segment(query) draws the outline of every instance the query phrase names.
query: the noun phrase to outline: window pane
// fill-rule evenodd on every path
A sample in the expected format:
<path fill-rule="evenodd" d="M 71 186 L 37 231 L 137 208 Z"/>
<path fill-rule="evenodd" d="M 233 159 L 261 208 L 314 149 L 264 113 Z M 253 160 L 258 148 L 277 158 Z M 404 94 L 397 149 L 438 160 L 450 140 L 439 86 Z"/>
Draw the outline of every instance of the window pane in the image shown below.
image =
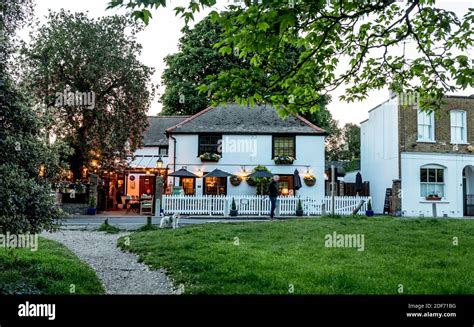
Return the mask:
<path fill-rule="evenodd" d="M 160 147 L 159 150 L 159 154 L 163 156 L 167 156 L 168 154 L 168 147 Z"/>
<path fill-rule="evenodd" d="M 222 136 L 220 135 L 201 135 L 199 138 L 199 155 L 203 154 L 204 153 L 219 153 L 219 142 L 222 138 Z"/>
<path fill-rule="evenodd" d="M 273 137 L 273 140 L 274 156 L 295 156 L 294 141 L 294 137 L 289 136 L 291 137 Z"/>
<path fill-rule="evenodd" d="M 442 169 L 436 169 L 437 175 L 437 177 L 436 182 L 441 183 L 445 182 L 444 181 L 444 170 Z"/>
<path fill-rule="evenodd" d="M 426 197 L 428 195 L 427 190 L 427 184 L 421 184 L 421 195 L 422 197 Z"/>
<path fill-rule="evenodd" d="M 428 169 L 428 182 L 436 182 L 436 170 L 434 169 Z"/>
<path fill-rule="evenodd" d="M 425 182 L 429 181 L 427 179 L 427 169 L 423 168 L 420 171 L 420 180 L 421 182 Z"/>

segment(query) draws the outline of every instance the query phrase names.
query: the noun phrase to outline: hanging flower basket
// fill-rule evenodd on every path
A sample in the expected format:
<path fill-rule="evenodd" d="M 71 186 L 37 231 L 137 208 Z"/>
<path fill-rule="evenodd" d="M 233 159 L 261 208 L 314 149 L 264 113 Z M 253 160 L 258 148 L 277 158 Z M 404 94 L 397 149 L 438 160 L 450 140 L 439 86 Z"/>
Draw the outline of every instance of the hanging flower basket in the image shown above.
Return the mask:
<path fill-rule="evenodd" d="M 222 156 L 216 153 L 204 153 L 199 156 L 201 160 L 201 161 L 206 162 L 216 162 L 220 160 L 221 157 Z"/>
<path fill-rule="evenodd" d="M 235 186 L 239 186 L 241 184 L 242 178 L 243 177 L 237 176 L 232 176 L 231 175 L 230 180 L 231 185 Z"/>
<path fill-rule="evenodd" d="M 316 181 L 316 180 L 315 176 L 311 176 L 313 175 L 309 176 L 305 176 L 304 178 L 304 181 L 305 185 L 310 186 L 310 187 L 315 185 Z"/>
<path fill-rule="evenodd" d="M 275 164 L 280 165 L 290 165 L 294 163 L 295 158 L 291 156 L 275 156 L 273 159 L 275 163 Z"/>
<path fill-rule="evenodd" d="M 256 182 L 254 178 L 249 178 L 246 180 L 248 185 L 252 187 L 255 187 L 256 186 Z"/>

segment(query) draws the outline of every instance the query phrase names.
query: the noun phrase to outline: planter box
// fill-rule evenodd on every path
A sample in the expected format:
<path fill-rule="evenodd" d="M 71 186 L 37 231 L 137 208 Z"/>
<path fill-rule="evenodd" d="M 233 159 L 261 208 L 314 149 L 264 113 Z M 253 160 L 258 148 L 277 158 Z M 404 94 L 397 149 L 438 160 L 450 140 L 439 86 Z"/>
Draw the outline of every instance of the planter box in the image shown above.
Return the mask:
<path fill-rule="evenodd" d="M 442 198 L 440 197 L 426 197 L 425 199 L 428 201 L 441 201 Z"/>
<path fill-rule="evenodd" d="M 372 210 L 366 210 L 366 215 L 367 217 L 371 217 L 374 216 L 374 211 Z"/>
<path fill-rule="evenodd" d="M 276 160 L 273 162 L 277 165 L 292 165 L 293 163 L 293 161 L 285 160 Z"/>
<path fill-rule="evenodd" d="M 296 216 L 300 217 L 303 216 L 304 213 L 303 210 L 296 210 Z"/>

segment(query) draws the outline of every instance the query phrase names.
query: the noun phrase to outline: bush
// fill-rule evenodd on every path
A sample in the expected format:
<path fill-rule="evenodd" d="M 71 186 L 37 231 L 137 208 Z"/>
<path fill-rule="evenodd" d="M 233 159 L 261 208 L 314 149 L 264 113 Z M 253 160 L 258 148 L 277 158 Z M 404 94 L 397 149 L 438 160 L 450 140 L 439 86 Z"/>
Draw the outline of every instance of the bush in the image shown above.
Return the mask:
<path fill-rule="evenodd" d="M 51 190 L 48 184 L 39 182 L 34 178 L 28 176 L 21 168 L 8 164 L 2 164 L 0 167 L 0 176 L 2 176 L 2 182 L 0 188 L 0 220 L 0 233 L 5 234 L 8 232 L 12 234 L 39 233 L 43 230 L 54 231 L 59 227 L 60 219 L 62 211 L 55 206 L 55 200 L 50 194 Z"/>

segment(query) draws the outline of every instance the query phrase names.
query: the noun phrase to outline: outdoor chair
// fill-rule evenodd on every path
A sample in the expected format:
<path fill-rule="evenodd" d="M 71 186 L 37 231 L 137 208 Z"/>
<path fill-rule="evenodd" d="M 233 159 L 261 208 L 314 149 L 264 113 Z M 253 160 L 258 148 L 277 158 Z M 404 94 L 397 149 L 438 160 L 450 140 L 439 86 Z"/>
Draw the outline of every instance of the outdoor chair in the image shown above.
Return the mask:
<path fill-rule="evenodd" d="M 140 215 L 147 214 L 153 215 L 153 196 L 150 196 L 145 199 L 141 200 L 140 205 Z"/>

